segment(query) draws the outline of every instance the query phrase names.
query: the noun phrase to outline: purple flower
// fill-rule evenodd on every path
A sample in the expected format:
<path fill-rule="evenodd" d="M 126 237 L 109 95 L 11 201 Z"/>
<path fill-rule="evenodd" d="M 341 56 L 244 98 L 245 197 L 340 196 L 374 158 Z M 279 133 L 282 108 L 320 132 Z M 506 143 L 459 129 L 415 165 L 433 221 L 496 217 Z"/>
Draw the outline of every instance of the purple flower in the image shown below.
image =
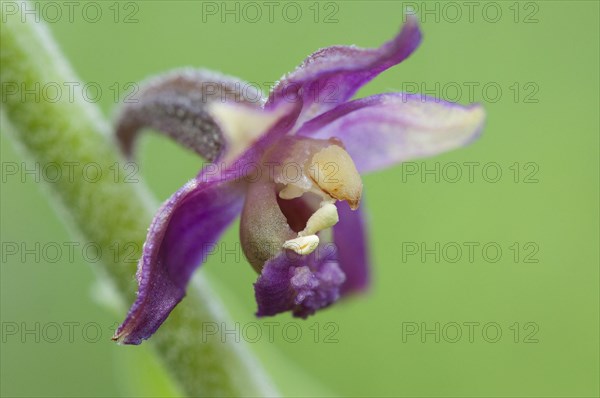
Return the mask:
<path fill-rule="evenodd" d="M 190 276 L 215 246 L 221 234 L 241 211 L 240 239 L 245 256 L 259 275 L 254 287 L 259 317 L 290 311 L 295 316 L 304 318 L 330 305 L 346 294 L 366 289 L 369 281 L 367 240 L 361 202 L 363 188 L 360 173 L 375 171 L 411 159 L 433 155 L 466 145 L 477 136 L 483 125 L 485 111 L 478 105 L 462 106 L 423 96 L 398 93 L 386 93 L 355 100 L 349 100 L 359 88 L 382 72 L 406 59 L 419 46 L 421 35 L 416 18 L 408 16 L 401 33 L 375 50 L 343 45 L 325 48 L 310 55 L 297 69 L 283 77 L 264 100 L 252 86 L 229 77 L 202 70 L 179 70 L 149 81 L 143 85 L 138 102 L 124 106 L 117 123 L 117 136 L 125 154 L 130 155 L 138 132 L 145 126 L 161 131 L 211 162 L 161 206 L 150 226 L 138 270 L 139 293 L 124 322 L 115 334 L 114 339 L 126 344 L 138 344 L 152 335 L 184 296 Z"/>

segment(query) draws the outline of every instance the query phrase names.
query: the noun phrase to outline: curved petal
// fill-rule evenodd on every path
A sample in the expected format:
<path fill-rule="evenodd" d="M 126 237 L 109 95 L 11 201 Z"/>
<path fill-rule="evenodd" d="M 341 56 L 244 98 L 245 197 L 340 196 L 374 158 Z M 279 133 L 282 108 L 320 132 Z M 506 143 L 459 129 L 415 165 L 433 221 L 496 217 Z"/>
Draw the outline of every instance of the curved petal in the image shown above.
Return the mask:
<path fill-rule="evenodd" d="M 403 61 L 417 48 L 421 40 L 421 34 L 417 19 L 414 15 L 407 15 L 402 30 L 390 41 L 375 49 L 371 48 L 367 49 L 353 46 L 334 46 L 320 49 L 305 59 L 303 63 L 292 72 L 284 76 L 271 91 L 266 107 L 283 102 L 303 102 L 303 108 L 302 121 L 307 120 L 320 114 L 351 98 L 359 88 L 385 70 Z"/>
<path fill-rule="evenodd" d="M 249 84 L 232 77 L 225 76 L 215 72 L 193 69 L 181 69 L 153 77 L 141 83 L 140 92 L 121 107 L 116 123 L 116 137 L 125 155 L 131 156 L 137 136 L 143 128 L 152 128 L 168 136 L 183 146 L 197 153 L 210 161 L 214 160 L 227 149 L 236 143 L 236 137 L 231 136 L 216 124 L 207 105 L 214 103 L 239 103 L 259 109 L 263 102 L 262 93 Z"/>
<path fill-rule="evenodd" d="M 338 202 L 337 205 L 339 217 L 339 221 L 333 228 L 333 240 L 337 248 L 337 253 L 340 267 L 347 279 L 341 287 L 341 295 L 364 290 L 368 287 L 370 279 L 369 253 L 368 248 L 366 225 L 363 212 L 363 202 L 357 210 L 351 210 L 347 202 Z"/>
<path fill-rule="evenodd" d="M 485 119 L 485 111 L 479 103 L 465 106 L 418 94 L 387 93 L 352 101 L 341 105 L 304 125 L 297 134 L 323 139 L 335 137 L 341 140 L 361 173 L 381 169 L 403 161 L 430 156 L 464 146 L 476 139 L 482 129 Z"/>
<path fill-rule="evenodd" d="M 306 256 L 301 256 L 290 251 L 284 251 L 266 263 L 259 278 L 255 284 L 255 295 L 258 306 L 257 316 L 262 317 L 275 315 L 282 312 L 291 311 L 294 317 L 305 318 L 313 314 L 318 310 L 326 307 L 337 301 L 340 296 L 340 288 L 345 279 L 344 273 L 340 270 L 336 257 L 335 245 L 320 245 L 314 252 Z"/>
<path fill-rule="evenodd" d="M 124 322 L 115 333 L 113 339 L 126 344 L 140 344 L 142 340 L 150 337 L 164 321 L 172 310 L 184 296 L 186 287 L 192 273 L 212 250 L 222 232 L 235 218 L 241 210 L 243 198 L 243 184 L 227 181 L 223 182 L 203 183 L 196 179 L 189 182 L 164 203 L 156 215 L 150 227 L 138 267 L 138 278 L 139 288 L 138 295 Z"/>

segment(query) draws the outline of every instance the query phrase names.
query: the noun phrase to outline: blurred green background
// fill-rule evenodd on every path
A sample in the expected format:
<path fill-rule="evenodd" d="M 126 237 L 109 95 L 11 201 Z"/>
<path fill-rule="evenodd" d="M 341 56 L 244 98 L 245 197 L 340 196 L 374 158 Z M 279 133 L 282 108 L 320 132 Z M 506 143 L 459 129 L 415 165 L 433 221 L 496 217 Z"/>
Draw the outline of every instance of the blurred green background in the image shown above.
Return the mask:
<path fill-rule="evenodd" d="M 250 345 L 283 392 L 292 395 L 328 394 L 350 396 L 599 396 L 599 216 L 598 212 L 599 86 L 599 2 L 593 1 L 507 2 L 466 4 L 462 2 L 409 2 L 420 14 L 425 37 L 420 49 L 405 63 L 383 74 L 359 92 L 359 97 L 387 91 L 418 91 L 464 103 L 483 102 L 489 116 L 483 137 L 468 148 L 364 177 L 372 245 L 373 279 L 369 293 L 345 301 L 303 322 L 286 315 L 256 321 L 252 284 L 257 276 L 245 262 L 223 261 L 216 255 L 202 268 L 230 306 L 240 328 L 257 321 L 264 334 Z M 80 3 L 71 22 L 61 1 L 62 16 L 48 26 L 83 82 L 95 82 L 103 89 L 98 104 L 108 117 L 114 112 L 116 87 L 122 95 L 129 83 L 180 66 L 207 67 L 259 84 L 264 89 L 317 48 L 335 44 L 380 45 L 398 31 L 407 2 L 363 1 L 278 3 L 271 22 L 265 4 L 177 1 L 110 2 L 96 2 L 103 15 L 96 24 L 84 20 Z M 124 317 L 99 306 L 93 298 L 94 272 L 77 249 L 74 258 L 51 262 L 44 254 L 40 258 L 3 255 L 1 270 L 1 392 L 3 396 L 104 396 L 169 394 L 150 383 L 162 371 L 153 365 L 146 347 L 119 347 L 110 341 L 111 328 Z M 1 240 L 31 246 L 74 241 L 35 180 L 3 174 L 1 202 Z M 161 202 L 198 171 L 202 160 L 155 135 L 144 136 L 140 153 L 141 175 Z M 2 133 L 2 163 L 23 161 L 11 143 Z M 227 247 L 234 248 L 238 239 L 235 225 L 224 236 Z M 302 334 L 296 343 L 294 329 L 283 332 L 285 325 L 299 326 Z M 55 343 L 52 323 L 61 324 L 62 335 Z M 265 322 L 279 323 L 269 340 Z M 77 323 L 70 342 L 66 322 Z M 53 9 L 46 9 L 46 19 L 56 19 Z M 223 7 L 240 12 L 222 16 Z M 87 19 L 94 19 L 94 10 L 88 9 Z M 262 12 L 256 23 L 256 4 Z M 97 324 L 102 335 L 94 339 Z"/>

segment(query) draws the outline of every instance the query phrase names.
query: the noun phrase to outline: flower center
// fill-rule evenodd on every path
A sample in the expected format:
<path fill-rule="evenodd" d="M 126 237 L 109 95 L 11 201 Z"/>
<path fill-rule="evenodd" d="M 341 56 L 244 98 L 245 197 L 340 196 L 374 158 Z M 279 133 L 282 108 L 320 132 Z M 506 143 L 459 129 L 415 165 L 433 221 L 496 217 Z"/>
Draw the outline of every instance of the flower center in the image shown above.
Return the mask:
<path fill-rule="evenodd" d="M 335 225 L 340 220 L 335 203 L 339 200 L 347 201 L 354 210 L 359 206 L 362 190 L 362 181 L 352 160 L 339 141 L 334 139 L 319 140 L 289 136 L 282 139 L 275 145 L 268 149 L 261 160 L 261 171 L 259 180 L 249 180 L 247 193 L 240 224 L 240 238 L 245 256 L 259 274 L 265 263 L 283 250 L 290 250 L 302 255 L 310 254 L 316 249 L 322 236 L 321 232 Z"/>
<path fill-rule="evenodd" d="M 362 192 L 362 182 L 359 174 L 351 158 L 338 140 L 333 139 L 327 140 L 297 139 L 291 142 L 284 142 L 284 146 L 278 146 L 276 157 L 284 157 L 285 161 L 279 162 L 274 175 L 274 182 L 284 185 L 277 196 L 284 201 L 290 201 L 310 195 L 318 197 L 320 201 L 317 209 L 309 216 L 303 229 L 296 232 L 298 237 L 284 241 L 282 247 L 293 251 L 301 255 L 307 255 L 314 251 L 319 243 L 318 233 L 335 225 L 339 220 L 335 200 L 346 200 L 354 210 L 358 208 Z M 292 216 L 286 216 L 289 220 Z M 279 208 L 287 207 L 284 205 Z"/>

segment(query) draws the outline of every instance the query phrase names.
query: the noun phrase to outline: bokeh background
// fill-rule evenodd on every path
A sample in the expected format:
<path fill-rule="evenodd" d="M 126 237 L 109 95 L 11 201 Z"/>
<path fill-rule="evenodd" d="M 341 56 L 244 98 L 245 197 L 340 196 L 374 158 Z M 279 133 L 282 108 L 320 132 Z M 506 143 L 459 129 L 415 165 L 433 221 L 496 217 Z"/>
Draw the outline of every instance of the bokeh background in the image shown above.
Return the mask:
<path fill-rule="evenodd" d="M 359 97 L 387 91 L 414 90 L 464 103 L 483 102 L 489 117 L 482 138 L 467 148 L 364 177 L 369 216 L 373 266 L 372 287 L 366 295 L 354 297 L 303 322 L 286 315 L 256 321 L 252 284 L 257 276 L 245 261 L 223 261 L 216 255 L 201 268 L 232 310 L 233 319 L 242 327 L 253 321 L 263 326 L 263 336 L 249 345 L 286 395 L 396 396 L 597 396 L 599 392 L 598 152 L 599 148 L 599 2 L 591 1 L 497 2 L 476 2 L 472 9 L 463 2 L 409 2 L 420 15 L 425 38 L 420 49 L 406 62 L 386 72 L 359 92 Z M 257 83 L 264 89 L 315 49 L 333 44 L 380 45 L 399 30 L 406 2 L 384 1 L 297 2 L 292 7 L 278 2 L 270 22 L 267 7 L 259 1 L 250 9 L 242 2 L 143 1 L 137 2 L 96 2 L 104 14 L 96 24 L 86 21 L 77 7 L 71 22 L 65 13 L 48 26 L 82 81 L 98 83 L 104 92 L 96 102 L 108 117 L 114 112 L 116 87 L 122 96 L 130 83 L 179 66 L 207 67 Z M 96 304 L 93 267 L 77 249 L 74 258 L 52 262 L 44 257 L 3 255 L 1 270 L 1 392 L 3 396 L 77 396 L 170 395 L 178 392 L 162 381 L 162 371 L 146 347 L 119 347 L 110 341 L 111 330 L 124 316 Z M 1 240 L 29 246 L 74 241 L 34 180 L 2 175 Z M 139 173 L 158 200 L 163 200 L 197 172 L 202 160 L 151 133 L 142 139 Z M 72 342 L 64 333 L 55 343 L 53 331 L 24 333 L 24 329 L 76 322 Z M 23 161 L 3 132 L 1 140 L 2 163 Z M 238 229 L 234 226 L 223 236 L 228 248 L 236 246 Z M 264 321 L 279 323 L 272 340 L 268 338 Z M 82 328 L 90 323 L 100 325 L 101 336 L 94 338 L 95 326 L 83 335 Z M 294 327 L 299 325 L 302 335 L 295 343 Z M 286 334 L 281 329 L 294 321 L 293 330 Z M 240 12 L 222 16 L 223 7 Z M 263 13 L 256 22 L 256 4 Z M 470 259 L 468 245 L 475 247 Z M 17 334 L 7 332 L 16 325 Z"/>

